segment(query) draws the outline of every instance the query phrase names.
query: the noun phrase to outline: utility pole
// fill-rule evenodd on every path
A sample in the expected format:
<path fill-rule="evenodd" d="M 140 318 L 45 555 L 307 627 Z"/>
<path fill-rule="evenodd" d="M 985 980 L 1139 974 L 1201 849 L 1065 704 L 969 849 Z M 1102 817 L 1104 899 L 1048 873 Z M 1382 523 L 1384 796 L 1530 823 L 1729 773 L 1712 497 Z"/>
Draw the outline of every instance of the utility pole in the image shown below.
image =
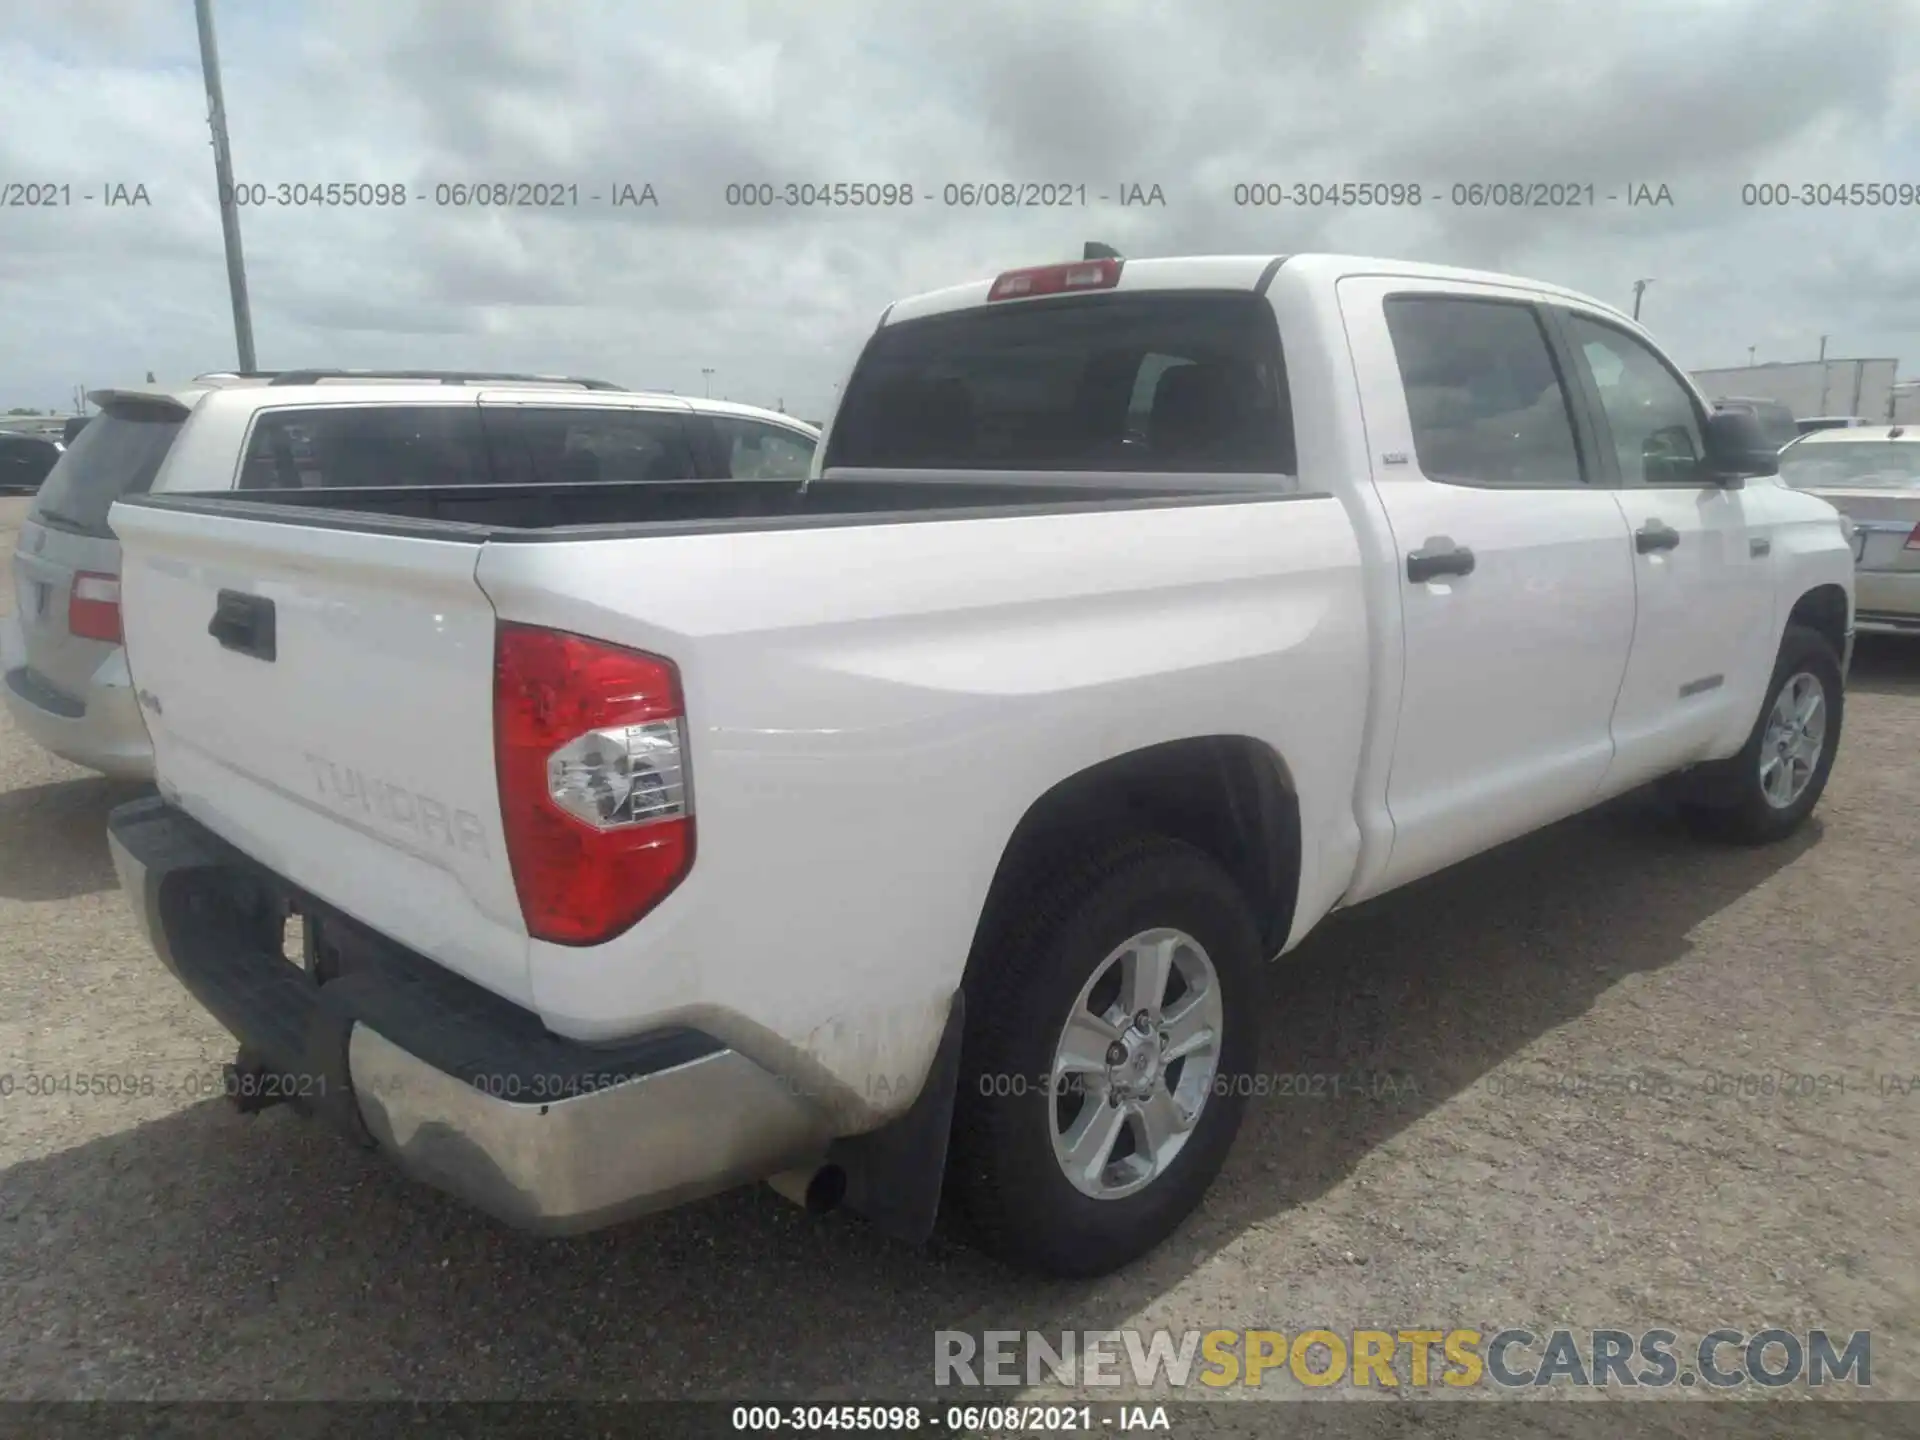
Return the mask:
<path fill-rule="evenodd" d="M 226 120 L 210 0 L 195 0 L 199 43 L 208 102 L 225 251 L 240 370 L 249 374 L 257 369 L 242 246 L 227 133 Z"/>
<path fill-rule="evenodd" d="M 1757 347 L 1749 346 L 1749 367 L 1753 366 L 1755 362 L 1755 354 Z"/>
<path fill-rule="evenodd" d="M 710 378 L 716 371 L 711 367 L 702 367 L 701 372 L 703 376 L 703 394 L 705 398 L 710 398 Z"/>
<path fill-rule="evenodd" d="M 1650 278 L 1636 279 L 1633 283 L 1633 304 L 1632 317 L 1637 321 L 1640 317 L 1641 303 L 1642 297 L 1647 286 L 1655 282 Z"/>
<path fill-rule="evenodd" d="M 1823 364 L 1825 360 L 1828 336 L 1821 335 L 1819 345 L 1819 359 Z"/>

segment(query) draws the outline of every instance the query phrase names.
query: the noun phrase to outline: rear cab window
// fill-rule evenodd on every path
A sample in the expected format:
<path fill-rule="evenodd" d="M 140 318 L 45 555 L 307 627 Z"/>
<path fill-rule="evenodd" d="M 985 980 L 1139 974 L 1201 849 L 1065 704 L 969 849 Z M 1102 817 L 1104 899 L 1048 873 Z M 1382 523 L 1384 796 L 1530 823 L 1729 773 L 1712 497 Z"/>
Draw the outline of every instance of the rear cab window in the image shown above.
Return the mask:
<path fill-rule="evenodd" d="M 1294 431 L 1280 338 L 1270 306 L 1255 294 L 1174 291 L 1089 295 L 985 305 L 885 326 L 867 343 L 832 428 L 823 467 L 1034 472 L 1076 471 L 1296 475 Z"/>
<path fill-rule="evenodd" d="M 113 538 L 106 518 L 115 500 L 147 492 L 189 413 L 173 401 L 117 400 L 87 423 L 45 478 L 28 516 L 49 528 L 101 538 Z"/>

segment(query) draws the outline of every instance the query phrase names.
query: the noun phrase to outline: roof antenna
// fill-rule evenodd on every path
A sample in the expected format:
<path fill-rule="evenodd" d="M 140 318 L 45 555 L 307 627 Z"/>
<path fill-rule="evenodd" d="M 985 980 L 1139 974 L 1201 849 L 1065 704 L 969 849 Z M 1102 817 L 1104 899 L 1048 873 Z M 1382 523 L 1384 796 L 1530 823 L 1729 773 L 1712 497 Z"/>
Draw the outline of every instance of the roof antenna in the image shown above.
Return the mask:
<path fill-rule="evenodd" d="M 1085 242 L 1082 259 L 1088 261 L 1106 259 L 1119 260 L 1124 258 L 1116 249 L 1100 242 Z"/>

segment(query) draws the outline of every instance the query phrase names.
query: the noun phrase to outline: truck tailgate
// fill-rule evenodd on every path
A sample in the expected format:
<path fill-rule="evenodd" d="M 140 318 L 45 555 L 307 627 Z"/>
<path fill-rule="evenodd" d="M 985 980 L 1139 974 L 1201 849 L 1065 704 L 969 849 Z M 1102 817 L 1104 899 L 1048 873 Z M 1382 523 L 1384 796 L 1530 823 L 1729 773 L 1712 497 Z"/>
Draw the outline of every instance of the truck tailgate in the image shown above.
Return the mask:
<path fill-rule="evenodd" d="M 122 611 L 129 661 L 152 738 L 161 791 L 195 818 L 283 877 L 393 938 L 517 1003 L 528 1003 L 527 937 L 502 836 L 492 739 L 495 611 L 475 581 L 477 540 L 315 526 L 297 521 L 120 505 L 111 518 L 122 545 Z"/>

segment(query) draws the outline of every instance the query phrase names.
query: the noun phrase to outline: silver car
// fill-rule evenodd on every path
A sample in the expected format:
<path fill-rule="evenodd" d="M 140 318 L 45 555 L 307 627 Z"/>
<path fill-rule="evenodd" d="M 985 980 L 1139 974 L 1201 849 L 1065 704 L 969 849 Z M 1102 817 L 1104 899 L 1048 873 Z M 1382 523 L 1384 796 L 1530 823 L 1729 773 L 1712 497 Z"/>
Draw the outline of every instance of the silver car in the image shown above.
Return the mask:
<path fill-rule="evenodd" d="M 115 499 L 148 490 L 183 421 L 200 396 L 224 381 L 210 379 L 178 390 L 99 391 L 89 397 L 101 412 L 80 430 L 41 485 L 20 531 L 11 569 L 16 589 L 13 614 L 0 620 L 0 696 L 16 724 L 39 744 L 61 757 L 109 775 L 148 779 L 153 771 L 150 743 L 131 684 L 121 642 L 118 601 L 120 549 L 106 522 Z"/>
<path fill-rule="evenodd" d="M 562 485 L 624 473 L 659 481 L 759 477 L 806 479 L 820 437 L 817 429 L 780 414 L 716 400 L 650 396 L 599 381 L 458 372 L 368 372 L 329 370 L 203 376 L 187 387 L 93 392 L 100 413 L 85 423 L 39 489 L 14 552 L 15 615 L 0 618 L 0 698 L 20 728 L 49 752 L 111 776 L 148 780 L 154 771 L 151 746 L 121 644 L 118 543 L 107 524 L 109 508 L 123 496 L 159 489 L 275 490 L 286 486 L 437 485 L 442 460 L 468 485 L 515 477 Z M 208 474 L 186 449 L 160 474 L 185 420 L 207 394 L 237 387 L 263 387 L 258 403 L 230 409 L 251 430 L 234 441 L 245 457 L 238 473 Z M 511 442 L 481 444 L 477 398 L 485 386 L 510 399 L 566 389 L 586 390 L 553 413 L 528 406 Z M 470 445 L 448 439 L 463 419 L 475 434 Z"/>
<path fill-rule="evenodd" d="M 1853 526 L 1856 561 L 1856 627 L 1859 631 L 1920 634 L 1920 428 L 1859 426 L 1815 431 L 1801 437 L 1780 453 L 1780 477 L 1785 484 L 1820 495 L 1847 516 Z"/>

